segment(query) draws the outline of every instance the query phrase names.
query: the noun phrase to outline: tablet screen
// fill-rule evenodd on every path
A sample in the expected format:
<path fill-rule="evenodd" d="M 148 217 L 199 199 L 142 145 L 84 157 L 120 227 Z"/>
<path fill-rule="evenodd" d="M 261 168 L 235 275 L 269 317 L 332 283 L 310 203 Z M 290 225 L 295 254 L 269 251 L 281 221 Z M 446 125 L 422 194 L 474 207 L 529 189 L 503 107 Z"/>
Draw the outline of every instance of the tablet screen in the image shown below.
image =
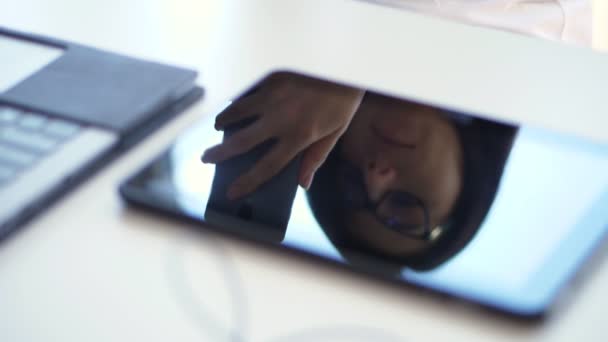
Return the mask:
<path fill-rule="evenodd" d="M 527 126 L 496 122 L 409 99 L 396 99 L 367 90 L 347 129 L 317 173 L 309 191 L 298 189 L 283 240 L 270 242 L 316 255 L 358 269 L 434 289 L 519 314 L 532 315 L 543 311 L 604 235 L 608 220 L 608 146 Z M 135 189 L 156 207 L 203 221 L 215 170 L 214 165 L 202 163 L 200 158 L 204 150 L 222 141 L 222 132 L 215 131 L 213 118 L 208 118 L 179 138 L 170 149 L 131 180 L 127 187 Z M 385 187 L 375 184 L 391 172 L 381 169 L 391 163 L 399 172 Z M 391 140 L 409 136 L 411 146 L 391 146 Z M 374 186 L 381 188 L 382 193 L 374 197 Z M 242 225 L 249 235 L 254 228 Z"/>

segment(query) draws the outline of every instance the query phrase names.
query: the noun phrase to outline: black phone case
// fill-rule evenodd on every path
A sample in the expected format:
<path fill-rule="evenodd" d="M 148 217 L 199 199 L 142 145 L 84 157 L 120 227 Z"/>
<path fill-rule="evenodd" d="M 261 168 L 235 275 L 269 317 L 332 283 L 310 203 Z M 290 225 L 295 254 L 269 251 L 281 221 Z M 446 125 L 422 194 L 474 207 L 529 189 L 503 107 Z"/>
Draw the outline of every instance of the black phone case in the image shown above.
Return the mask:
<path fill-rule="evenodd" d="M 234 180 L 254 166 L 273 146 L 277 142 L 271 139 L 266 141 L 247 152 L 232 158 L 217 165 L 212 185 L 212 189 L 205 213 L 205 220 L 220 226 L 246 226 L 256 230 L 258 234 L 262 232 L 269 240 L 279 242 L 284 239 L 295 195 L 297 190 L 301 156 L 299 154 L 275 176 L 265 183 L 252 193 L 236 200 L 229 200 L 226 196 L 228 189 Z M 229 126 L 224 131 L 224 139 L 253 123 L 257 118 L 251 117 L 240 122 Z"/>

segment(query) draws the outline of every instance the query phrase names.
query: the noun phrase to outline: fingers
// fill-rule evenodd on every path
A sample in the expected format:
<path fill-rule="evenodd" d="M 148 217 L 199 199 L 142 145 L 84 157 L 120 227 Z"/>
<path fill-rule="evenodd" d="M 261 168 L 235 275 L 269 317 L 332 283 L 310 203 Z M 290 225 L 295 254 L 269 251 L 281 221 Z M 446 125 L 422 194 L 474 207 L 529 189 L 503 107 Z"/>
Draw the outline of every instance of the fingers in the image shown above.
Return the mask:
<path fill-rule="evenodd" d="M 237 132 L 232 136 L 228 138 L 223 142 L 206 150 L 201 158 L 204 163 L 219 163 L 223 161 L 246 152 L 252 149 L 269 138 L 270 135 L 261 133 L 262 125 L 261 120 L 258 120 L 249 126 Z"/>
<path fill-rule="evenodd" d="M 299 176 L 299 184 L 307 190 L 310 188 L 315 174 L 319 167 L 322 165 L 342 134 L 344 130 L 338 130 L 333 133 L 314 143 L 307 148 L 304 153 L 302 158 Z"/>
<path fill-rule="evenodd" d="M 232 104 L 218 115 L 216 116 L 215 121 L 215 130 L 221 130 L 231 124 L 236 123 L 248 117 L 257 115 L 258 110 L 261 105 L 260 101 L 257 96 L 252 96 L 247 97 L 238 99 L 237 101 Z"/>
<path fill-rule="evenodd" d="M 227 194 L 227 197 L 232 200 L 241 197 L 250 193 L 276 175 L 295 157 L 297 150 L 288 149 L 287 145 L 281 144 L 277 144 L 247 172 L 239 177 L 230 187 Z"/>

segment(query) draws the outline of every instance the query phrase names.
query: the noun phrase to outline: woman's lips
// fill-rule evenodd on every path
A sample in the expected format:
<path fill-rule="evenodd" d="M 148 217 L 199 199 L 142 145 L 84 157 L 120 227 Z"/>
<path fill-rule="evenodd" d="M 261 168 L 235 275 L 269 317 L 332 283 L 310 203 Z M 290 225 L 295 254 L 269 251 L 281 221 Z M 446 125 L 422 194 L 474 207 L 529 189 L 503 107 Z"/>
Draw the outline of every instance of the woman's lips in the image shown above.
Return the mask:
<path fill-rule="evenodd" d="M 416 145 L 411 143 L 405 142 L 394 138 L 390 135 L 384 132 L 379 128 L 375 125 L 372 125 L 372 131 L 375 136 L 384 143 L 389 145 L 403 148 L 414 149 L 416 148 Z"/>

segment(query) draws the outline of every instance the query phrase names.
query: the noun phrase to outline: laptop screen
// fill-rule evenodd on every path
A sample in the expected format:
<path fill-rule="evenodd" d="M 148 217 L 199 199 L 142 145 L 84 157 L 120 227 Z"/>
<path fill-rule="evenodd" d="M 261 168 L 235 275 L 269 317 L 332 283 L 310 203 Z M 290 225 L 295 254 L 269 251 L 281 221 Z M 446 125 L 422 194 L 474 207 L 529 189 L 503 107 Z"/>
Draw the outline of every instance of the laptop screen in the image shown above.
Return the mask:
<path fill-rule="evenodd" d="M 15 38 L 0 34 L 0 93 L 5 92 L 54 61 L 64 53 L 62 49 Z"/>

